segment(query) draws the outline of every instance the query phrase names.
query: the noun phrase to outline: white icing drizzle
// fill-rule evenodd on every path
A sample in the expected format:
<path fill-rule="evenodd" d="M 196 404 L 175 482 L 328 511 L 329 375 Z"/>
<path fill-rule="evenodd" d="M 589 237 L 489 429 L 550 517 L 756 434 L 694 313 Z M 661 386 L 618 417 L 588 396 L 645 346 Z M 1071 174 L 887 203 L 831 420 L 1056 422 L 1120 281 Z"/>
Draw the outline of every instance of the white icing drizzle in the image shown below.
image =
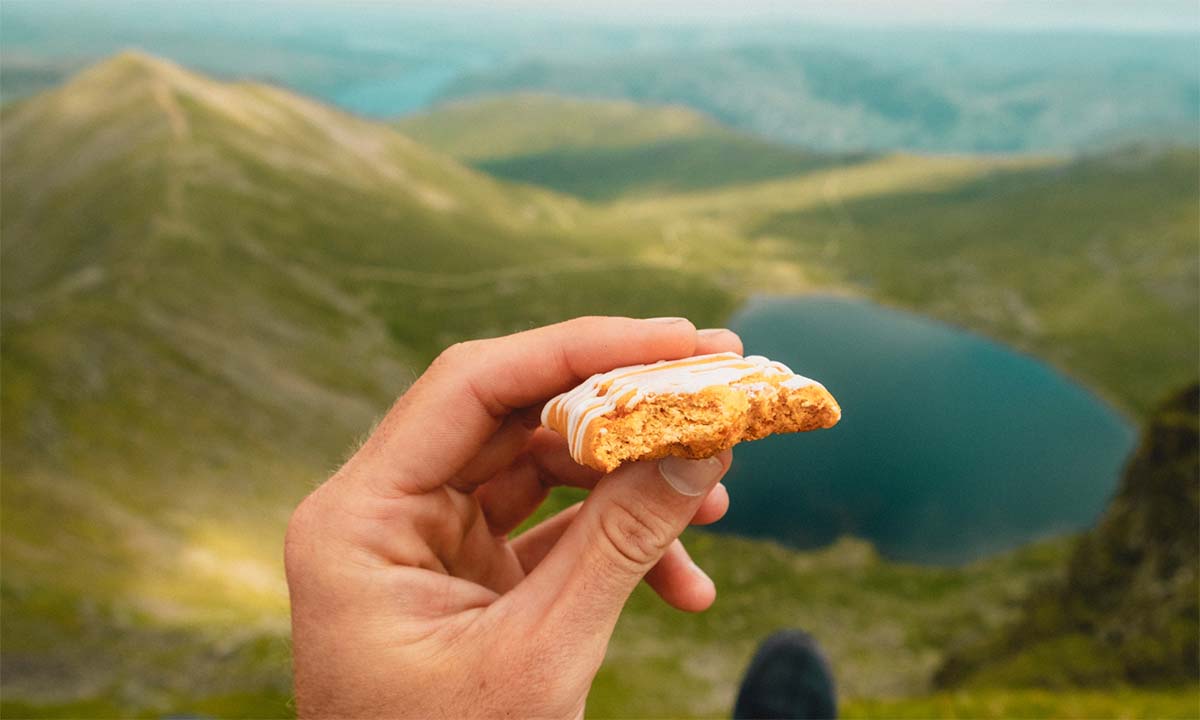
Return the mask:
<path fill-rule="evenodd" d="M 681 394 L 698 392 L 708 387 L 733 384 L 757 374 L 766 377 L 787 376 L 780 386 L 791 389 L 820 384 L 813 380 L 795 374 L 784 365 L 761 356 L 743 356 L 727 352 L 641 365 L 629 366 L 594 375 L 575 388 L 550 400 L 542 410 L 541 423 L 548 427 L 564 428 L 571 456 L 578 462 L 583 461 L 583 446 L 587 431 L 593 422 L 620 407 L 632 409 L 645 399 L 662 394 Z M 751 392 L 766 390 L 766 383 L 754 382 L 747 387 Z"/>

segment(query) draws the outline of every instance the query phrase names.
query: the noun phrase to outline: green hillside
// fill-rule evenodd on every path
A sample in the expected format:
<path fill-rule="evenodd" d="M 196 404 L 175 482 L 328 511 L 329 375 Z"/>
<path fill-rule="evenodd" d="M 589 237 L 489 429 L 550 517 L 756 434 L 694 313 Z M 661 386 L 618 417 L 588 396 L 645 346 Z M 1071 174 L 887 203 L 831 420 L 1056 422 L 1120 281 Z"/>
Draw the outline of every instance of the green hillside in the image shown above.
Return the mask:
<path fill-rule="evenodd" d="M 649 106 L 628 101 L 579 98 L 531 92 L 475 98 L 446 103 L 429 110 L 405 117 L 395 123 L 396 128 L 425 145 L 466 161 L 500 160 L 551 151 L 635 147 L 657 142 L 731 134 L 726 128 L 705 115 L 681 106 Z"/>
<path fill-rule="evenodd" d="M 422 143 L 454 156 L 495 177 L 542 186 L 593 201 L 706 189 L 788 176 L 837 163 L 849 163 L 860 157 L 823 155 L 773 143 L 732 130 L 699 113 L 681 107 L 639 105 L 625 101 L 572 98 L 532 93 L 518 93 L 454 102 L 399 121 L 395 127 Z"/>

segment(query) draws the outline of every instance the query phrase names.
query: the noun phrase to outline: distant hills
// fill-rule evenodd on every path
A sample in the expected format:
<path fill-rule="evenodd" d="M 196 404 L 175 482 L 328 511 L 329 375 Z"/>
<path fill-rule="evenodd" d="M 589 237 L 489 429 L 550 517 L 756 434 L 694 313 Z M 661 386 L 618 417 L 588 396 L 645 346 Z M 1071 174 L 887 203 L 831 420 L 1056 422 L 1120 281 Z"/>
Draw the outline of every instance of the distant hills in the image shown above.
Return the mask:
<path fill-rule="evenodd" d="M 800 45 L 766 44 L 624 54 L 604 60 L 528 60 L 462 77 L 443 90 L 442 97 L 457 98 L 521 90 L 690 106 L 743 131 L 806 148 L 838 152 L 890 149 L 966 152 L 1061 151 L 1087 149 L 1147 137 L 1194 143 L 1200 118 L 1200 81 L 1188 38 L 1167 36 L 1110 42 L 1063 37 L 1058 58 L 1048 59 L 1050 38 L 1012 37 L 1009 49 L 998 49 L 1007 39 L 978 37 L 974 47 L 958 47 L 946 40 L 940 52 L 888 49 L 889 43 L 904 46 L 904 38 L 860 32 L 860 48 L 851 52 L 844 36 L 836 48 L 811 39 Z M 1027 58 L 1012 49 L 1022 44 L 1029 46 Z"/>
<path fill-rule="evenodd" d="M 1195 143 L 1200 113 L 1196 12 L 1175 6 L 1176 27 L 1144 31 L 1154 10 L 1110 11 L 1122 20 L 1098 28 L 1091 13 L 1061 13 L 1072 22 L 1058 26 L 1040 12 L 1021 13 L 1021 26 L 983 21 L 983 16 L 953 7 L 899 24 L 893 19 L 785 9 L 769 19 L 749 14 L 733 23 L 700 12 L 686 22 L 611 8 L 608 21 L 576 12 L 451 3 L 413 4 L 307 3 L 289 8 L 285 20 L 273 4 L 228 11 L 156 0 L 56 0 L 52 3 L 8 0 L 0 8 L 0 101 L 5 102 L 55 86 L 87 65 L 126 47 L 142 48 L 222 79 L 252 79 L 286 87 L 361 115 L 385 120 L 429 108 L 438 100 L 521 91 L 687 106 L 744 132 L 818 152 L 930 151 L 947 152 L 1074 152 L 1105 148 L 1140 139 Z"/>
<path fill-rule="evenodd" d="M 580 314 L 687 315 L 703 325 L 718 325 L 752 292 L 832 291 L 863 294 L 969 325 L 1047 356 L 1130 409 L 1195 365 L 1195 151 L 1133 151 L 1084 159 L 890 156 L 813 159 L 790 175 L 738 179 L 736 163 L 706 164 L 703 185 L 688 185 L 695 168 L 667 164 L 653 184 L 624 186 L 600 204 L 544 188 L 498 180 L 395 131 L 266 84 L 218 82 L 141 53 L 125 53 L 90 68 L 55 89 L 0 109 L 0 383 L 3 387 L 0 496 L 3 715 L 113 716 L 179 713 L 260 717 L 288 713 L 287 605 L 280 562 L 281 533 L 292 506 L 326 475 L 440 348 L 462 338 L 499 334 Z M 816 554 L 696 533 L 689 541 L 724 593 L 715 614 L 681 617 L 641 591 L 619 629 L 590 705 L 596 714 L 726 714 L 738 673 L 761 635 L 780 624 L 806 625 L 829 647 L 848 697 L 892 698 L 923 693 L 950 640 L 969 629 L 999 629 L 1027 588 L 1061 571 L 1068 545 L 1057 540 L 963 568 L 920 568 L 890 563 L 853 539 Z M 608 116 L 590 106 L 545 99 L 543 128 L 555 127 L 557 107 L 598 119 L 595 134 L 500 133 L 509 145 L 491 157 L 468 120 L 436 142 L 480 163 L 595 148 L 625 148 L 635 160 L 647 144 L 744 138 L 686 110 L 650 110 L 659 119 L 638 130 L 643 111 L 629 106 Z M 1184 703 L 1171 690 L 1154 708 Z M 611 178 L 628 167 L 618 155 Z"/>

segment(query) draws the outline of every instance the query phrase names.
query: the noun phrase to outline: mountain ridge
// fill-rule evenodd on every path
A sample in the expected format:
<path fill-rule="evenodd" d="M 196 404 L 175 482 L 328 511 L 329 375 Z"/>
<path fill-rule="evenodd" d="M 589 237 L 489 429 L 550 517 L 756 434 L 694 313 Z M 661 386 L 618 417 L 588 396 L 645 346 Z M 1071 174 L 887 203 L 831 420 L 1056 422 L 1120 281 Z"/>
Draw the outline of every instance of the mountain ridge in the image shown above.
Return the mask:
<path fill-rule="evenodd" d="M 1193 143 L 1200 112 L 1191 100 L 1200 88 L 1181 36 L 1170 47 L 1154 48 L 1144 40 L 1110 48 L 1093 39 L 1085 44 L 1089 64 L 1062 60 L 1049 64 L 1037 54 L 1061 51 L 1031 44 L 1032 57 L 1015 58 L 1011 49 L 973 48 L 928 47 L 905 58 L 912 66 L 894 66 L 894 54 L 875 48 L 855 50 L 811 44 L 754 43 L 727 47 L 622 54 L 599 61 L 532 59 L 458 78 L 441 92 L 442 99 L 518 90 L 687 105 L 740 129 L 781 142 L 823 151 L 1060 152 L 1077 150 L 1130 133 L 1156 132 L 1179 141 Z M 1115 103 L 1119 97 L 1136 98 L 1135 102 Z"/>

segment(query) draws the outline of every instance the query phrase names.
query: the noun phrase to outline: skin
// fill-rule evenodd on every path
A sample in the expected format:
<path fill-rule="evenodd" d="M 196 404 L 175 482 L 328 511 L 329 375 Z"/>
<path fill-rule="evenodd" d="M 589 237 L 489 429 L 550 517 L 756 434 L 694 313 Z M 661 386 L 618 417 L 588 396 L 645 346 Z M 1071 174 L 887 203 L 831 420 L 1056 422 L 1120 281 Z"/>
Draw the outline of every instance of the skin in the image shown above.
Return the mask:
<path fill-rule="evenodd" d="M 582 318 L 501 338 L 464 343 L 448 348 L 395 404 L 358 452 L 296 509 L 287 531 L 285 559 L 292 609 L 296 705 L 301 717 L 582 717 L 590 687 L 620 613 L 632 590 L 643 579 L 668 603 L 684 611 L 704 611 L 716 598 L 713 583 L 691 561 L 677 537 L 688 524 L 709 524 L 724 515 L 730 498 L 719 481 L 732 462 L 729 452 L 710 460 L 631 463 L 606 476 L 572 462 L 562 437 L 537 426 L 541 404 L 594 374 L 625 365 L 742 349 L 740 338 L 726 330 L 699 331 L 685 319 Z M 589 498 L 511 540 L 508 536 L 559 485 L 588 488 Z"/>

